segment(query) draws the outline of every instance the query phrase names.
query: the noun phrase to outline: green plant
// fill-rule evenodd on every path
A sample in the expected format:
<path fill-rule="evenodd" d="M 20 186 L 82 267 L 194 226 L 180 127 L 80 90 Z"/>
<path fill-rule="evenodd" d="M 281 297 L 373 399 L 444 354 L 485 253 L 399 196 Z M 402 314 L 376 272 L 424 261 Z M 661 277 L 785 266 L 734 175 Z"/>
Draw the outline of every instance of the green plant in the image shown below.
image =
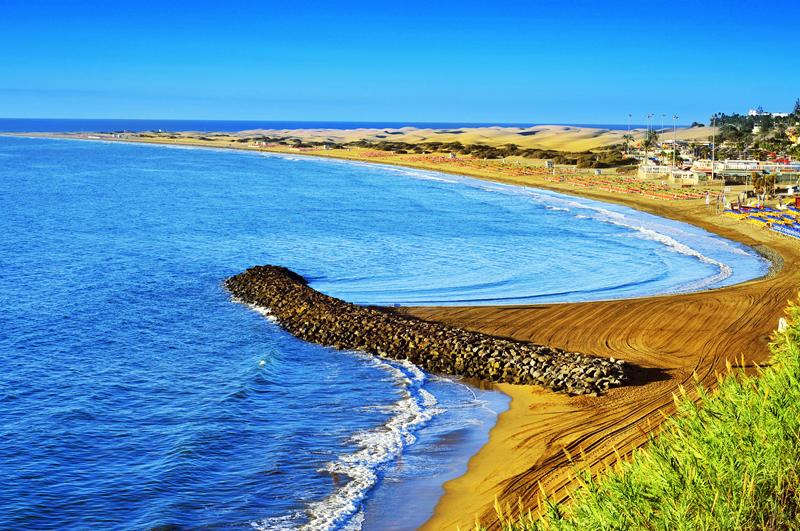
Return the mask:
<path fill-rule="evenodd" d="M 510 517 L 510 507 L 495 506 L 503 528 L 509 531 L 530 530 L 658 529 L 683 530 L 800 529 L 800 307 L 792 304 L 788 309 L 789 323 L 785 330 L 776 332 L 771 347 L 773 365 L 750 377 L 728 364 L 728 377 L 719 377 L 718 389 L 713 393 L 698 386 L 695 400 L 681 387 L 677 416 L 664 422 L 661 434 L 635 453 L 629 462 L 619 464 L 617 470 L 604 477 L 596 477 L 585 471 L 580 473 L 581 486 L 573 495 L 573 502 L 567 507 L 544 501 L 541 516 L 519 509 Z"/>

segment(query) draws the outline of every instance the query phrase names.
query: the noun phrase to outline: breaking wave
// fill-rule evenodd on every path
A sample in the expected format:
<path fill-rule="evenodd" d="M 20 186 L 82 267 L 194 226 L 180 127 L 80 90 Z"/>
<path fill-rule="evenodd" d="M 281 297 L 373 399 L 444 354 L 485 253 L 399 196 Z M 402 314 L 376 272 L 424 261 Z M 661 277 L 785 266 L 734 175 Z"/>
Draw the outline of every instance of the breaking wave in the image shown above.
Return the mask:
<path fill-rule="evenodd" d="M 401 399 L 387 408 L 393 415 L 386 423 L 375 428 L 355 433 L 350 440 L 358 449 L 354 452 L 342 455 L 319 472 L 331 474 L 336 482 L 346 478 L 346 482 L 325 499 L 310 504 L 306 512 L 309 521 L 299 528 L 310 531 L 320 531 L 334 529 L 360 529 L 363 518 L 361 503 L 380 481 L 382 469 L 401 455 L 404 449 L 416 441 L 415 432 L 424 426 L 435 416 L 442 412 L 435 397 L 423 388 L 427 374 L 409 362 L 391 361 L 356 353 L 369 363 L 374 364 L 388 372 L 393 381 L 400 386 Z M 253 528 L 261 530 L 273 529 L 277 522 L 271 519 L 252 523 Z"/>

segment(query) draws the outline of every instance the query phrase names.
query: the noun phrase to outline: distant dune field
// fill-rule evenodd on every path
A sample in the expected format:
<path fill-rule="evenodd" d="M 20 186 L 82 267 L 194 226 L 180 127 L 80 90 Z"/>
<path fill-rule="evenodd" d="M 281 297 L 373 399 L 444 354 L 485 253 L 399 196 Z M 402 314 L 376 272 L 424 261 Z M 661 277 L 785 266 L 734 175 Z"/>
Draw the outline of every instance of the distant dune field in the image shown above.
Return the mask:
<path fill-rule="evenodd" d="M 355 129 L 347 130 L 325 129 L 273 130 L 260 129 L 240 132 L 239 137 L 257 134 L 297 138 L 308 141 L 340 143 L 359 140 L 382 141 L 395 141 L 411 143 L 428 142 L 460 142 L 464 144 L 484 144 L 494 146 L 513 144 L 523 148 L 534 148 L 576 152 L 597 149 L 624 142 L 623 137 L 627 131 L 598 128 L 552 125 L 546 125 L 527 128 L 507 127 L 493 127 L 463 128 L 454 130 L 444 129 L 420 129 L 409 127 L 397 129 Z M 706 141 L 711 135 L 712 127 L 678 128 L 675 136 L 680 140 Z M 632 129 L 631 133 L 637 141 L 645 135 L 645 129 Z M 674 133 L 670 130 L 664 134 L 664 139 L 672 139 Z"/>

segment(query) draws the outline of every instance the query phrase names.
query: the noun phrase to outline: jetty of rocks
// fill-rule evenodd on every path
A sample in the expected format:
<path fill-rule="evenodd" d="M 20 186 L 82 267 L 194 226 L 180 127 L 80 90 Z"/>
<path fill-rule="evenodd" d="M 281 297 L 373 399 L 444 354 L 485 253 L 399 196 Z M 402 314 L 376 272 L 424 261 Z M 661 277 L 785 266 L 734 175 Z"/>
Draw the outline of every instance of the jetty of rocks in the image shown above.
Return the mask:
<path fill-rule="evenodd" d="M 537 385 L 573 395 L 597 395 L 611 387 L 621 385 L 625 379 L 623 361 L 595 357 L 520 341 L 497 337 L 398 314 L 388 308 L 358 306 L 321 293 L 308 286 L 305 279 L 287 268 L 276 266 L 256 266 L 226 280 L 225 285 L 235 298 L 243 302 L 265 308 L 284 329 L 303 340 L 339 349 L 363 351 L 394 360 L 407 360 L 432 373 L 462 376 L 496 382 Z"/>

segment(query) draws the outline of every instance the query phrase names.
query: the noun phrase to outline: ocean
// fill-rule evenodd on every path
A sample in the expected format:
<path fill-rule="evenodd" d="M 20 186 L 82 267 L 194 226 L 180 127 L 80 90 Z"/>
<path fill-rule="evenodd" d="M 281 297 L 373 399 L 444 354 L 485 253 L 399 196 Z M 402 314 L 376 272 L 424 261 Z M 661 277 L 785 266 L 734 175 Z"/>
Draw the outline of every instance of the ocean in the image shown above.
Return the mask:
<path fill-rule="evenodd" d="M 764 275 L 768 264 L 750 249 L 695 228 L 625 208 L 547 192 L 404 168 L 250 152 L 69 140 L 0 137 L 0 362 L 0 529 L 139 529 L 166 526 L 225 529 L 413 529 L 430 517 L 444 482 L 461 474 L 508 403 L 504 396 L 454 379 L 428 374 L 410 365 L 303 343 L 264 317 L 264 312 L 232 301 L 221 281 L 255 264 L 281 264 L 305 276 L 316 290 L 361 304 L 496 304 L 594 300 L 714 288 Z"/>
<path fill-rule="evenodd" d="M 392 129 L 406 127 L 444 129 L 455 129 L 469 127 L 503 126 L 508 127 L 532 127 L 536 125 L 568 125 L 623 130 L 629 126 L 620 124 L 555 124 L 507 123 L 413 122 L 371 122 L 341 121 L 335 122 L 317 121 L 219 120 L 124 119 L 48 119 L 26 118 L 0 118 L 0 132 L 117 132 L 126 131 L 135 132 L 160 130 L 167 131 L 233 132 L 256 129 L 350 129 L 363 128 Z M 644 128 L 646 125 L 632 125 L 631 128 Z"/>

